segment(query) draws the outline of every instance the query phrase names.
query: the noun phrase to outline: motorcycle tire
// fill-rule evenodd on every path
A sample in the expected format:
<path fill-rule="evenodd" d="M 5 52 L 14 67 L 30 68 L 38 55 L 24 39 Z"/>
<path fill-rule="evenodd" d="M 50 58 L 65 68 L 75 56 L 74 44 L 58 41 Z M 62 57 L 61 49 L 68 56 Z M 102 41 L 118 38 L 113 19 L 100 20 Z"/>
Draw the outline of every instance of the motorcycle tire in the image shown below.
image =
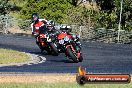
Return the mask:
<path fill-rule="evenodd" d="M 74 54 L 71 48 L 69 46 L 67 49 L 67 53 L 70 58 L 76 63 L 80 62 L 79 61 L 75 55 Z"/>
<path fill-rule="evenodd" d="M 59 54 L 57 47 L 53 44 L 55 43 L 50 43 L 50 45 L 52 52 L 53 55 L 58 56 Z"/>
<path fill-rule="evenodd" d="M 44 49 L 46 50 L 48 55 L 52 55 L 52 53 L 50 49 L 48 48 Z"/>
<path fill-rule="evenodd" d="M 82 62 L 83 60 L 82 54 L 81 53 L 79 60 L 79 62 Z"/>

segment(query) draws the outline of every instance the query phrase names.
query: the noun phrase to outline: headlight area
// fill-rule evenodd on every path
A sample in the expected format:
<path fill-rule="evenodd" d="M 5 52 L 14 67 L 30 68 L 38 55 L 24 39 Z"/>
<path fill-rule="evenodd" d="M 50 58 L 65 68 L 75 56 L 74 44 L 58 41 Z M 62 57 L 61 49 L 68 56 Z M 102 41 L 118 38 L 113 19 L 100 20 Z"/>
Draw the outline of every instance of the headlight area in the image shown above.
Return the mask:
<path fill-rule="evenodd" d="M 59 40 L 59 44 L 64 44 L 64 40 L 62 39 L 63 40 Z"/>
<path fill-rule="evenodd" d="M 64 38 L 65 41 L 69 41 L 69 37 L 67 36 L 65 37 Z"/>

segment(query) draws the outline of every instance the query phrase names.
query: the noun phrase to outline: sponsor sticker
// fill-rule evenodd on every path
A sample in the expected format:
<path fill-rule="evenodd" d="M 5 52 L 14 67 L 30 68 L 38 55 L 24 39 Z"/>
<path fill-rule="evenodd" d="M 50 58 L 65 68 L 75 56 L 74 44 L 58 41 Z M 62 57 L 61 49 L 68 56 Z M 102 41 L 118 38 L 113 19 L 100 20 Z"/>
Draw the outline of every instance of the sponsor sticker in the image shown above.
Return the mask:
<path fill-rule="evenodd" d="M 86 73 L 86 71 L 81 67 L 79 67 L 78 71 L 79 71 L 76 77 L 76 80 L 78 84 L 93 83 L 130 83 L 131 79 L 131 76 L 128 74 L 100 74 L 90 73 Z"/>

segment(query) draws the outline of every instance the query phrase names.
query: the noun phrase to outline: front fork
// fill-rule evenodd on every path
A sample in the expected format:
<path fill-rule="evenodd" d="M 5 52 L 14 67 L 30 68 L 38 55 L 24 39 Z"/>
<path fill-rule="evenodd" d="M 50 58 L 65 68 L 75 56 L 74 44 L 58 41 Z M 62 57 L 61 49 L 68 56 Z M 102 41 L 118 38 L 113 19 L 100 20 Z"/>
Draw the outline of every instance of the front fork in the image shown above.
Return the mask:
<path fill-rule="evenodd" d="M 81 51 L 81 47 L 74 42 L 72 42 L 72 45 L 74 49 L 75 49 L 77 53 Z"/>
<path fill-rule="evenodd" d="M 66 48 L 66 50 L 69 46 L 71 48 L 73 52 L 79 60 L 80 57 L 81 55 L 80 49 L 76 50 L 78 49 L 74 46 L 72 45 L 67 45 Z M 66 56 L 68 56 L 67 54 Z M 75 50 L 75 48 L 76 48 L 76 49 Z"/>

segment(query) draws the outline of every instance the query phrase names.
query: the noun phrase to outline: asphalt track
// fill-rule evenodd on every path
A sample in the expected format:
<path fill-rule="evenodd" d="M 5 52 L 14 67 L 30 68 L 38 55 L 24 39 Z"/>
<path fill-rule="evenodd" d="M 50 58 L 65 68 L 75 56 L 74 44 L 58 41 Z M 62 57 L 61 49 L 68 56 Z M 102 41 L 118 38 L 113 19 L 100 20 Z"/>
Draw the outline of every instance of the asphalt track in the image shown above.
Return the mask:
<path fill-rule="evenodd" d="M 116 44 L 109 44 L 93 42 L 82 42 L 82 50 L 84 59 L 83 62 L 75 63 L 74 63 L 66 58 L 65 58 L 64 54 L 60 54 L 59 56 L 53 56 L 44 54 L 43 56 L 46 57 L 46 61 L 42 63 L 38 64 L 27 65 L 19 66 L 10 66 L 0 67 L 0 72 L 13 72 L 17 73 L 17 72 L 21 73 L 25 72 L 23 73 L 76 73 L 79 66 L 82 66 L 87 69 L 85 70 L 90 73 L 132 73 L 132 45 Z M 12 49 L 29 53 L 36 54 L 40 55 L 40 51 L 39 49 L 35 43 L 35 38 L 29 37 L 16 36 L 8 35 L 0 35 L 0 48 L 5 48 Z"/>

